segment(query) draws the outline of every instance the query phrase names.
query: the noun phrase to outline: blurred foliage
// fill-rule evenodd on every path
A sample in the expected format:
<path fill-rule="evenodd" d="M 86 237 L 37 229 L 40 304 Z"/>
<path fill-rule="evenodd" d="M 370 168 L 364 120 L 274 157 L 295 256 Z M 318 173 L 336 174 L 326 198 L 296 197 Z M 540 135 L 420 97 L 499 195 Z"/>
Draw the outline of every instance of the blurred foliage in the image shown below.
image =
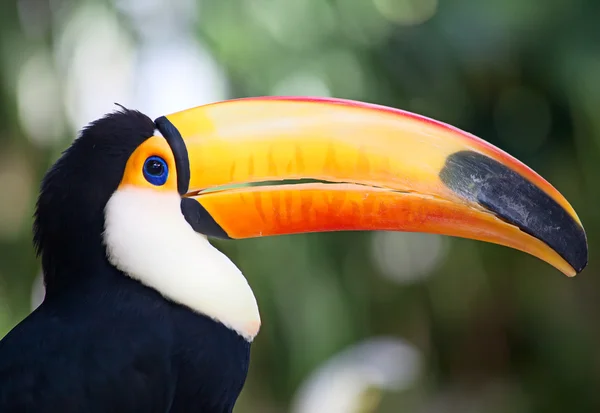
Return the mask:
<path fill-rule="evenodd" d="M 400 337 L 418 348 L 424 363 L 416 381 L 398 391 L 384 391 L 373 404 L 379 412 L 600 412 L 600 322 L 600 288 L 597 246 L 600 233 L 600 187 L 594 180 L 600 176 L 600 35 L 600 2 L 593 0 L 203 0 L 134 2 L 101 0 L 21 0 L 0 3 L 0 337 L 29 313 L 32 282 L 40 270 L 31 245 L 31 218 L 40 177 L 81 127 L 72 115 L 86 89 L 78 90 L 79 65 L 95 68 L 85 82 L 108 86 L 103 97 L 114 103 L 111 86 L 120 92 L 122 84 L 102 83 L 121 71 L 130 70 L 124 53 L 134 54 L 139 42 L 160 42 L 162 34 L 151 37 L 170 19 L 184 16 L 196 44 L 209 52 L 225 81 L 228 97 L 282 94 L 327 95 L 379 103 L 420 113 L 465 129 L 511 153 L 545 177 L 569 199 L 585 225 L 590 245 L 590 264 L 584 273 L 571 281 L 547 265 L 517 251 L 473 241 L 407 234 L 332 233 L 215 243 L 244 271 L 255 291 L 263 316 L 263 329 L 253 347 L 251 372 L 236 412 L 287 412 L 298 387 L 316 368 L 338 352 L 366 338 L 383 335 Z M 90 27 L 116 39 L 109 48 L 95 43 L 76 46 Z M 164 78 L 149 78 L 147 87 L 164 82 Z M 101 96 L 86 94 L 91 103 Z M 81 20 L 82 10 L 87 11 L 89 20 Z"/>

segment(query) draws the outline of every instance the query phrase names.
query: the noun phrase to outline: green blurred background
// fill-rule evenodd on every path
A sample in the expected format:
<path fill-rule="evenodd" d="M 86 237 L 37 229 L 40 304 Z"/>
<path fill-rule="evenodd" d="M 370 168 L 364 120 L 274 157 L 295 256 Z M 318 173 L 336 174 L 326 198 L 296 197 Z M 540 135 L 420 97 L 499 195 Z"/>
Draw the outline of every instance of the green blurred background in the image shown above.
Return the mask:
<path fill-rule="evenodd" d="M 250 375 L 235 412 L 420 412 L 600 412 L 600 281 L 596 247 L 600 231 L 600 93 L 600 2 L 592 0 L 192 0 L 170 2 L 166 0 L 3 0 L 0 4 L 0 338 L 29 313 L 40 299 L 39 268 L 31 243 L 32 215 L 40 178 L 83 125 L 115 109 L 114 101 L 154 117 L 220 99 L 261 95 L 313 95 L 349 98 L 392 106 L 436 118 L 476 134 L 522 160 L 555 185 L 574 206 L 587 229 L 591 262 L 583 274 L 572 280 L 530 256 L 503 247 L 430 235 L 394 233 L 341 233 L 298 235 L 236 242 L 214 242 L 244 271 L 262 308 L 263 328 L 253 347 Z"/>

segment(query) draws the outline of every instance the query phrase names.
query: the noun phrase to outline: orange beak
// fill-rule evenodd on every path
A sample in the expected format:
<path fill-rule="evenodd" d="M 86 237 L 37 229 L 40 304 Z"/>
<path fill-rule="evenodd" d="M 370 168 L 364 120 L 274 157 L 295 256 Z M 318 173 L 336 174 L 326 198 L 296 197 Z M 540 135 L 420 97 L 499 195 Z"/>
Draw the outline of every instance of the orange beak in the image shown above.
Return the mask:
<path fill-rule="evenodd" d="M 202 213 L 195 228 L 204 234 L 236 239 L 298 233 L 349 230 L 378 230 L 428 232 L 474 239 L 503 245 L 529 253 L 547 262 L 571 277 L 586 267 L 588 256 L 586 234 L 573 208 L 559 192 L 535 172 L 514 158 L 482 140 L 458 129 L 430 119 L 395 109 L 352 101 L 316 98 L 267 97 L 226 101 L 186 110 L 166 117 L 182 136 L 188 153 L 190 169 L 189 193 L 184 196 L 199 202 Z"/>

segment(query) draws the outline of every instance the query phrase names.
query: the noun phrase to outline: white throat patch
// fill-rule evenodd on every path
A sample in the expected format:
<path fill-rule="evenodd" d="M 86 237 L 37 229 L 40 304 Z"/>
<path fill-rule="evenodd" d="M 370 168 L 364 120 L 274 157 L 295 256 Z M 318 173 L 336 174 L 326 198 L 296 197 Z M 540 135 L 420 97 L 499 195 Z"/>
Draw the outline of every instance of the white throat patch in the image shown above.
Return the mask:
<path fill-rule="evenodd" d="M 259 312 L 255 297 L 245 278 L 236 266 L 224 255 L 210 244 L 206 237 L 195 232 L 187 222 L 181 212 L 179 194 L 125 186 L 113 194 L 106 207 L 104 240 L 110 262 L 129 276 L 156 290 L 171 300 L 212 318 L 237 332 L 247 340 L 252 341 L 258 332 L 261 324 Z"/>

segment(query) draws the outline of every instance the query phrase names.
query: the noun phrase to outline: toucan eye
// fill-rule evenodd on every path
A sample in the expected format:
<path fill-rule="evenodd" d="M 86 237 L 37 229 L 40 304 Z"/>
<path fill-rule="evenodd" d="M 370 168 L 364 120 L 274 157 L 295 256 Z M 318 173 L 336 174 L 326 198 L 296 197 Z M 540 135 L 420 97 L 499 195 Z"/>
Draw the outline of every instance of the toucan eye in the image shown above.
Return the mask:
<path fill-rule="evenodd" d="M 145 161 L 143 169 L 144 176 L 148 182 L 154 185 L 159 186 L 164 185 L 167 180 L 168 176 L 168 167 L 166 163 L 162 158 L 155 156 L 151 156 Z"/>

